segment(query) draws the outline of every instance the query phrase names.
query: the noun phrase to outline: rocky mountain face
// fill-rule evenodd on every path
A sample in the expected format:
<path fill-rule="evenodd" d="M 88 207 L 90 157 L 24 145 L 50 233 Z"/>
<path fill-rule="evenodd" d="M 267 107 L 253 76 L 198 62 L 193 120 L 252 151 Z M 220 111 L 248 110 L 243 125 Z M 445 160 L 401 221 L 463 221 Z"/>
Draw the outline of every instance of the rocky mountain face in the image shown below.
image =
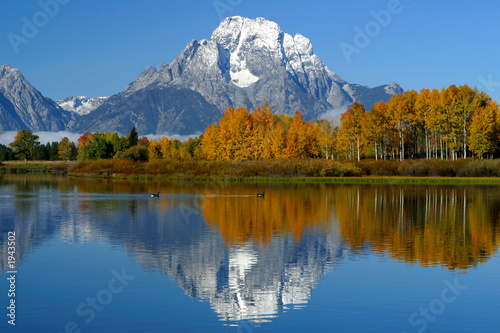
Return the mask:
<path fill-rule="evenodd" d="M 63 100 L 56 100 L 55 102 L 63 109 L 67 111 L 73 112 L 79 115 L 83 115 L 88 114 L 103 104 L 109 97 L 104 97 L 88 98 L 84 96 L 73 96 L 67 98 Z"/>
<path fill-rule="evenodd" d="M 69 129 L 76 132 L 114 131 L 127 134 L 134 125 L 140 134 L 162 134 L 166 133 L 173 134 L 188 135 L 203 132 L 207 125 L 220 119 L 221 114 L 217 107 L 209 103 L 197 92 L 189 89 L 173 86 L 160 86 L 152 85 L 138 91 L 126 91 L 110 97 L 96 110 L 79 118 Z"/>
<path fill-rule="evenodd" d="M 13 68 L 9 65 L 4 65 L 0 67 L 0 132 L 27 129 L 33 131 L 57 131 L 64 130 L 72 118 L 71 114 L 61 108 L 51 99 L 44 96 L 29 83 L 18 69 Z"/>

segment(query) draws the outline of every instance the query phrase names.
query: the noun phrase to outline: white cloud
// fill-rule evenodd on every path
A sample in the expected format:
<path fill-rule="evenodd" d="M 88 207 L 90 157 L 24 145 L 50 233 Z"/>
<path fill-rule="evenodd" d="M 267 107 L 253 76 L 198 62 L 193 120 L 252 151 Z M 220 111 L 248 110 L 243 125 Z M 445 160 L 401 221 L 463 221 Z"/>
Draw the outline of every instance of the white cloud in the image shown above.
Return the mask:
<path fill-rule="evenodd" d="M 159 140 L 163 137 L 165 136 L 166 137 L 176 139 L 182 142 L 186 141 L 190 138 L 194 138 L 202 134 L 204 134 L 200 132 L 195 133 L 190 135 L 181 135 L 173 134 L 175 135 L 165 134 L 149 134 L 145 136 L 150 140 Z"/>
<path fill-rule="evenodd" d="M 83 135 L 82 133 L 75 133 L 64 131 L 60 131 L 58 132 L 34 132 L 34 134 L 39 136 L 39 142 L 43 144 L 56 141 L 59 142 L 65 137 L 68 137 L 69 140 L 77 144 L 79 137 Z M 202 134 L 201 132 L 199 132 L 189 135 L 181 135 L 173 134 L 175 135 L 165 134 L 150 134 L 145 136 L 150 140 L 158 140 L 165 136 L 169 138 L 177 139 L 181 141 L 181 142 L 186 141 L 190 138 L 194 138 Z M 0 133 L 0 144 L 8 145 L 10 143 L 14 141 L 14 139 L 18 132 L 16 131 L 8 131 L 6 132 Z"/>
<path fill-rule="evenodd" d="M 345 107 L 332 109 L 328 110 L 320 115 L 318 118 L 319 119 L 334 118 L 339 117 L 340 119 L 341 114 L 347 111 L 347 106 Z"/>

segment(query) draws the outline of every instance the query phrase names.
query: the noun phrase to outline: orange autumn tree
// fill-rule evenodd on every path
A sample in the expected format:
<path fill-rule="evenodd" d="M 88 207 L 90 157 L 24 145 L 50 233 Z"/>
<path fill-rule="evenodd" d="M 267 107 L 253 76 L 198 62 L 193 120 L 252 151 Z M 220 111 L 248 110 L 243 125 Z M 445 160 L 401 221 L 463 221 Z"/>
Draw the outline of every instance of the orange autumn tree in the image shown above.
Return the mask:
<path fill-rule="evenodd" d="M 249 148 L 251 158 L 256 160 L 261 158 L 267 159 L 275 157 L 271 154 L 272 140 L 273 142 L 272 130 L 276 125 L 276 117 L 266 103 L 262 108 L 258 108 L 254 111 L 250 113 L 250 117 L 252 125 L 252 132 L 249 138 L 250 147 Z"/>
<path fill-rule="evenodd" d="M 219 153 L 218 149 L 219 139 L 218 125 L 219 124 L 215 123 L 208 126 L 203 135 L 201 142 L 201 155 L 207 159 L 212 161 L 220 159 Z"/>
<path fill-rule="evenodd" d="M 268 149 L 265 150 L 263 157 L 268 159 L 271 158 L 284 158 L 284 150 L 286 146 L 286 138 L 285 123 L 281 122 L 277 122 L 275 126 L 270 132 L 269 144 Z"/>
<path fill-rule="evenodd" d="M 295 114 L 286 137 L 286 146 L 284 150 L 284 158 L 291 158 L 314 157 L 319 154 L 318 148 L 319 136 L 320 132 L 318 127 L 311 122 L 308 123 L 304 121 L 300 112 L 295 112 Z"/>
<path fill-rule="evenodd" d="M 85 132 L 78 140 L 78 151 L 77 153 L 78 159 L 82 160 L 86 160 L 90 158 L 90 144 L 92 140 L 94 137 L 94 135 L 88 132 Z"/>
<path fill-rule="evenodd" d="M 358 162 L 360 159 L 361 146 L 362 136 L 362 125 L 364 118 L 365 110 L 363 104 L 354 101 L 353 105 L 342 114 L 340 119 L 341 123 L 341 127 L 338 134 L 340 146 L 348 158 L 354 158 L 356 155 Z"/>
<path fill-rule="evenodd" d="M 241 107 L 235 110 L 229 106 L 224 115 L 219 122 L 219 141 L 218 152 L 222 159 L 227 160 L 244 160 L 250 158 L 250 139 L 252 132 L 252 121 L 246 109 Z"/>

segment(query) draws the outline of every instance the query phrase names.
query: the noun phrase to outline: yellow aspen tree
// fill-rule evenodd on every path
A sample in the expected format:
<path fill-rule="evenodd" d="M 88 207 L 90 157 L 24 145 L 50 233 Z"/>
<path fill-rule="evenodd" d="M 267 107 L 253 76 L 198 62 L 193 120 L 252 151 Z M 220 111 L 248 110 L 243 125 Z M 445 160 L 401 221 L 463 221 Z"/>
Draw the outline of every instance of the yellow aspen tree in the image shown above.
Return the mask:
<path fill-rule="evenodd" d="M 220 159 L 219 152 L 219 131 L 217 123 L 215 123 L 208 126 L 203 135 L 201 142 L 201 155 L 207 159 L 212 161 Z"/>
<path fill-rule="evenodd" d="M 161 159 L 162 156 L 161 151 L 161 147 L 158 141 L 159 140 L 153 140 L 153 139 L 149 141 L 148 150 L 148 159 L 151 160 L 156 160 Z"/>
<path fill-rule="evenodd" d="M 168 137 L 163 136 L 159 141 L 161 156 L 165 159 L 169 158 L 170 156 L 170 141 Z"/>
<path fill-rule="evenodd" d="M 495 102 L 490 102 L 484 107 L 478 107 L 474 113 L 472 118 L 472 122 L 470 127 L 469 146 L 470 150 L 477 156 L 483 158 L 484 154 L 489 154 L 491 156 L 498 150 L 499 134 L 498 116 L 499 108 L 498 104 Z"/>
<path fill-rule="evenodd" d="M 355 152 L 358 162 L 360 159 L 361 146 L 362 134 L 362 126 L 363 114 L 366 112 L 362 103 L 354 102 L 352 106 L 345 111 L 341 116 L 341 127 L 339 131 L 339 135 L 340 143 L 346 148 L 351 152 Z M 353 157 L 354 157 L 354 154 L 349 154 Z M 350 147 L 345 147 L 346 144 Z"/>

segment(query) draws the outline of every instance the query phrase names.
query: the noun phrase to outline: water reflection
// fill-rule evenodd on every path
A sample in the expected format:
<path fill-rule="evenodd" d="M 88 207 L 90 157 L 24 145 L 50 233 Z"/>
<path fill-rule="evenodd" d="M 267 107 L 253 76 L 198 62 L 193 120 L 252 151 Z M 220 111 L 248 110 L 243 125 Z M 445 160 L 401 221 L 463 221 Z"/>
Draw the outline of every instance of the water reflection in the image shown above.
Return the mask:
<path fill-rule="evenodd" d="M 315 284 L 348 252 L 355 256 L 370 251 L 387 253 L 393 258 L 424 266 L 439 265 L 452 269 L 466 269 L 486 260 L 498 250 L 500 189 L 493 187 L 397 186 L 302 184 L 246 184 L 133 182 L 85 180 L 62 177 L 36 177 L 23 175 L 0 177 L 0 227 L 3 246 L 8 231 L 15 229 L 18 235 L 20 261 L 47 239 L 58 238 L 65 242 L 78 243 L 96 239 L 122 246 L 147 270 L 159 271 L 172 277 L 190 297 L 207 300 L 222 321 L 252 320 L 258 322 L 270 320 L 281 312 L 308 304 Z M 163 192 L 161 198 L 149 198 L 148 193 Z M 6 256 L 0 253 L 2 269 L 6 268 Z M 266 190 L 266 198 L 257 198 L 255 193 Z"/>
<path fill-rule="evenodd" d="M 389 253 L 392 257 L 412 263 L 417 262 L 424 266 L 442 266 L 451 269 L 466 269 L 486 260 L 497 252 L 499 243 L 500 189 L 494 186 L 455 186 L 341 186 L 334 191 L 336 215 L 344 239 L 354 251 L 362 251 L 367 244 L 375 251 Z"/>

